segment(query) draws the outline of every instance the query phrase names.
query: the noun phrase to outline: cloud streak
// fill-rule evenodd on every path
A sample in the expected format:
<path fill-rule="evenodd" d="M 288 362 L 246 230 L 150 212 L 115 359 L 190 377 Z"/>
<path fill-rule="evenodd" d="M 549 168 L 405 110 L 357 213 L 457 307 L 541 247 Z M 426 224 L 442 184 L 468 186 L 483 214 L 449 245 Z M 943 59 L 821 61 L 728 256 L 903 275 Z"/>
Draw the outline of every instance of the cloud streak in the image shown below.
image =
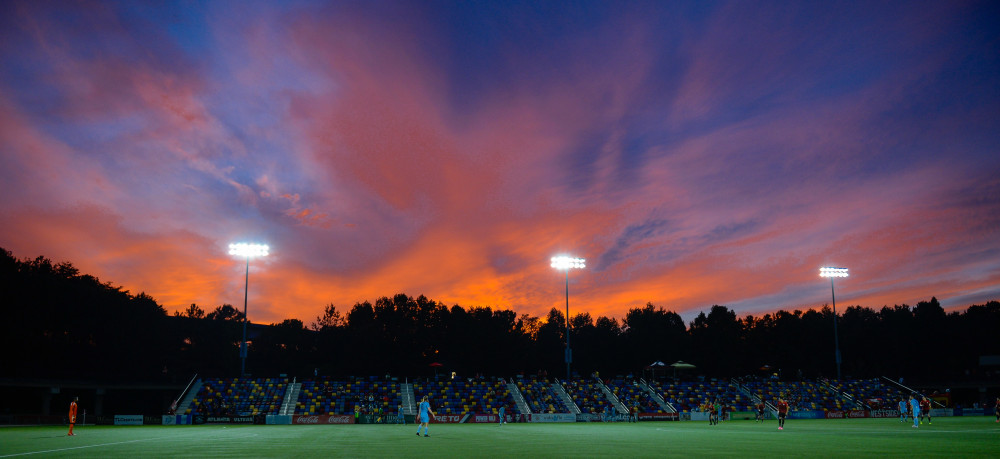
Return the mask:
<path fill-rule="evenodd" d="M 563 252 L 588 258 L 590 267 L 570 274 L 572 311 L 617 317 L 650 301 L 689 317 L 715 304 L 729 304 L 741 314 L 822 306 L 830 293 L 815 271 L 826 263 L 849 266 L 853 275 L 838 286 L 838 303 L 877 306 L 939 298 L 949 308 L 996 299 L 1000 289 L 1000 155 L 997 32 L 984 17 L 998 17 L 992 4 L 886 3 L 871 11 L 849 5 L 629 4 L 611 11 L 597 2 L 571 12 L 524 5 L 247 3 L 236 18 L 225 1 L 195 7 L 118 4 L 66 5 L 66 10 L 31 2 L 14 2 L 0 24 L 0 114 L 0 245 L 23 257 L 48 256 L 136 292 L 145 291 L 172 310 L 240 302 L 244 265 L 224 254 L 231 240 L 268 242 L 274 256 L 251 262 L 250 316 L 253 321 L 312 320 L 330 302 L 340 307 L 401 292 L 465 306 L 488 305 L 540 316 L 563 304 L 564 275 L 549 268 L 548 257 Z"/>

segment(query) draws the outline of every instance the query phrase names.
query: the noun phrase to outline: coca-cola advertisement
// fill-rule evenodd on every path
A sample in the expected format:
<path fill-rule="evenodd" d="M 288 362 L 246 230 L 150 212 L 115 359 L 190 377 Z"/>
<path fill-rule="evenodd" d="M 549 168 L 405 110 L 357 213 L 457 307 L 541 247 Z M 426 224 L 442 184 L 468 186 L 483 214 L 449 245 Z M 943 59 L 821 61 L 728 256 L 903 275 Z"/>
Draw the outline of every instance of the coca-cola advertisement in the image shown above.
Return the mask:
<path fill-rule="evenodd" d="M 300 424 L 304 425 L 315 424 L 354 424 L 355 422 L 353 415 L 295 415 L 292 420 L 292 424 Z"/>

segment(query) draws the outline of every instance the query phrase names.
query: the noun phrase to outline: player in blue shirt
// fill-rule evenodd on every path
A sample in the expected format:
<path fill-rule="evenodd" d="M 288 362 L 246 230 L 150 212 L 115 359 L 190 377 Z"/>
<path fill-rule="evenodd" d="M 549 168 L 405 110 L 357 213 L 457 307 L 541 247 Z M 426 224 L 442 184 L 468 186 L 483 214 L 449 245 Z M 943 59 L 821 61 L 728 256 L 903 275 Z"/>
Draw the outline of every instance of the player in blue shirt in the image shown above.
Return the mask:
<path fill-rule="evenodd" d="M 428 400 L 428 396 L 424 395 L 419 406 L 419 422 L 417 434 L 415 435 L 420 436 L 420 429 L 424 428 L 424 437 L 430 437 L 428 432 L 430 417 L 436 417 L 435 411 L 431 410 Z"/>
<path fill-rule="evenodd" d="M 900 422 L 905 422 L 907 415 L 907 404 L 905 398 L 901 398 L 898 404 L 899 409 L 900 413 Z"/>
<path fill-rule="evenodd" d="M 498 413 L 499 417 L 499 425 L 501 425 L 506 424 L 505 417 L 505 405 L 501 405 L 501 406 Z"/>
<path fill-rule="evenodd" d="M 912 394 L 909 399 L 910 404 L 912 408 L 912 414 L 914 423 L 912 427 L 917 428 L 918 426 L 920 410 L 919 402 Z"/>

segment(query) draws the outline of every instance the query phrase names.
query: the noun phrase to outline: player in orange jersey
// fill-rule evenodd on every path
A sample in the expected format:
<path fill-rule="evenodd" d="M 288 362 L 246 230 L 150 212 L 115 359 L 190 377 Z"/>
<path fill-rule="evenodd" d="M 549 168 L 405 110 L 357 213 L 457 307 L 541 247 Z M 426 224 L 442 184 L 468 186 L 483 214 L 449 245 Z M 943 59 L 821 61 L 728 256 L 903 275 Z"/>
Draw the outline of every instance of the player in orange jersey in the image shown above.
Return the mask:
<path fill-rule="evenodd" d="M 70 404 L 68 416 L 69 420 L 69 429 L 68 436 L 74 436 L 73 429 L 76 421 L 77 411 L 78 404 L 77 406 L 78 397 L 74 397 L 73 401 Z"/>

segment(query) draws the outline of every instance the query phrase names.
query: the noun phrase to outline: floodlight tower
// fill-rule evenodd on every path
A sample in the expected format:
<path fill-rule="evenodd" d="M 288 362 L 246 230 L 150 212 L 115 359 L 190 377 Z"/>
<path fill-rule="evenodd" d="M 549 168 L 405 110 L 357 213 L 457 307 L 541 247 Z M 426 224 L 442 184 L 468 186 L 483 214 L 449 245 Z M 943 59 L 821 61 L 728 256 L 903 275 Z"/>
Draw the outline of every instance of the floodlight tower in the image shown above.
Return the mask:
<path fill-rule="evenodd" d="M 234 243 L 229 245 L 229 255 L 244 257 L 246 261 L 245 289 L 244 306 L 243 337 L 240 349 L 241 366 L 240 377 L 245 377 L 245 365 L 248 351 L 247 346 L 247 324 L 248 320 L 247 313 L 248 282 L 249 272 L 249 262 L 252 257 L 263 257 L 269 255 L 269 246 L 261 244 L 241 243 Z"/>
<path fill-rule="evenodd" d="M 585 259 L 581 258 L 576 258 L 565 256 L 551 257 L 551 267 L 566 271 L 566 340 L 565 361 L 567 369 L 565 374 L 568 381 L 571 377 L 571 365 L 572 357 L 570 345 L 570 332 L 569 323 L 570 319 L 569 310 L 569 301 L 568 274 L 571 269 L 580 269 L 585 268 Z"/>
<path fill-rule="evenodd" d="M 841 355 L 839 347 L 839 339 L 837 329 L 837 316 L 835 300 L 834 283 L 834 278 L 841 277 L 848 277 L 848 268 L 836 267 L 822 267 L 820 270 L 820 276 L 830 278 L 831 284 L 831 291 L 833 312 L 835 347 L 835 356 L 837 376 L 838 382 L 841 378 Z"/>

